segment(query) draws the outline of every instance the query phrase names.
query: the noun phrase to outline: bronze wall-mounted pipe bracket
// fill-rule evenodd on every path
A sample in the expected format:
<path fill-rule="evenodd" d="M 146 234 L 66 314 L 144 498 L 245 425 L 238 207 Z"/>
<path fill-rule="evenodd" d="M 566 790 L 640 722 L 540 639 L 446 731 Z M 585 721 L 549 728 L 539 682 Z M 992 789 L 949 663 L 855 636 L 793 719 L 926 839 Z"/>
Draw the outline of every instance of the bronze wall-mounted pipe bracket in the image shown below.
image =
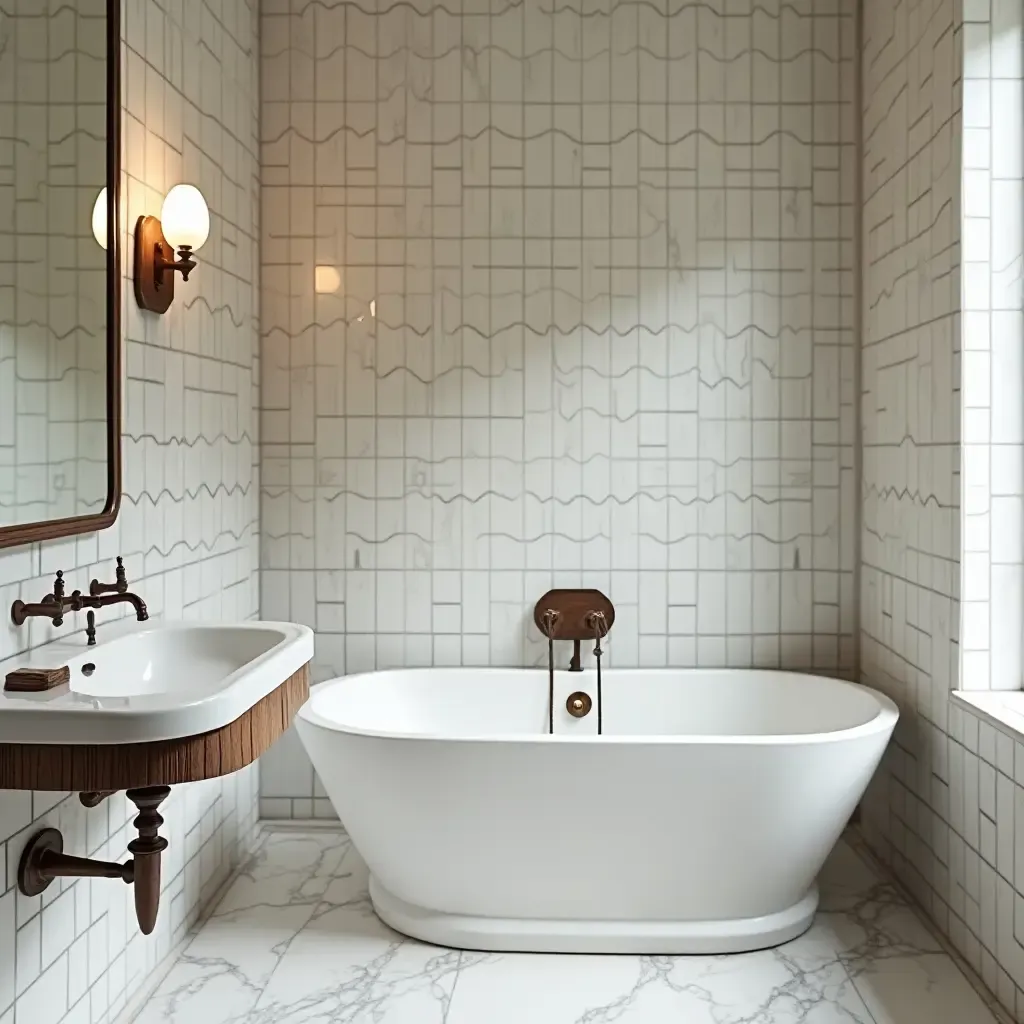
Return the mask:
<path fill-rule="evenodd" d="M 140 811 L 133 822 L 140 836 L 127 845 L 132 858 L 122 863 L 73 856 L 63 853 L 64 842 L 62 833 L 54 828 L 44 828 L 31 838 L 23 851 L 18 870 L 18 888 L 26 896 L 40 895 L 57 877 L 87 878 L 119 878 L 127 884 L 134 884 L 135 907 L 140 929 L 146 935 L 151 934 L 155 927 L 160 899 L 160 856 L 169 843 L 157 833 L 164 820 L 157 809 L 170 793 L 170 786 L 151 786 L 127 790 L 126 795 Z M 84 804 L 84 797 L 100 794 L 82 794 Z"/>

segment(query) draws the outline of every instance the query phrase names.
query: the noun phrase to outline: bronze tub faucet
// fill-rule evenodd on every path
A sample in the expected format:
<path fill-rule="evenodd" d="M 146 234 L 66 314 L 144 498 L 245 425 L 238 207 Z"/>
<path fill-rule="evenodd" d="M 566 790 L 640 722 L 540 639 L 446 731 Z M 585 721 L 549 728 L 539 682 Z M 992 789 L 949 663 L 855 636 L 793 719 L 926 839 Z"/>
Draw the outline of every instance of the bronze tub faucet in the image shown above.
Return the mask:
<path fill-rule="evenodd" d="M 601 700 L 602 679 L 601 664 L 602 650 L 601 641 L 608 633 L 614 621 L 615 611 L 611 601 L 601 592 L 594 589 L 552 589 L 536 603 L 534 610 L 534 622 L 548 643 L 548 733 L 554 733 L 554 640 L 573 641 L 573 651 L 568 668 L 568 672 L 582 672 L 581 641 L 592 638 L 595 642 L 594 653 L 597 667 L 598 719 L 598 734 L 603 731 Z M 576 718 L 589 712 L 588 695 L 579 693 L 571 695 L 567 710 Z M 578 698 L 580 706 L 573 704 L 573 698 Z"/>

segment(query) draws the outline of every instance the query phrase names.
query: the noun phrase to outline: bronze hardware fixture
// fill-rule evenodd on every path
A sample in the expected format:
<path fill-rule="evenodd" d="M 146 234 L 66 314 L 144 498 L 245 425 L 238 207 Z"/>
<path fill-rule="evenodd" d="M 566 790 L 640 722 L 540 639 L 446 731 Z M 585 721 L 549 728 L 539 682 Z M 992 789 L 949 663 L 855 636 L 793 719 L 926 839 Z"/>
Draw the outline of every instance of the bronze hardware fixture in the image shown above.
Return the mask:
<path fill-rule="evenodd" d="M 126 593 L 128 588 L 126 573 L 123 564 L 123 558 L 119 555 L 116 560 L 116 569 L 115 574 L 116 582 L 112 584 L 105 584 L 101 583 L 95 578 L 91 581 L 89 591 L 91 596 L 98 596 L 107 593 Z"/>
<path fill-rule="evenodd" d="M 95 791 L 79 792 L 80 803 L 87 808 L 92 808 L 97 806 L 116 791 Z"/>
<path fill-rule="evenodd" d="M 55 627 L 62 626 L 65 610 L 78 611 L 88 608 L 97 609 L 120 603 L 132 604 L 139 622 L 148 620 L 148 612 L 145 602 L 137 595 L 127 591 L 127 582 L 124 572 L 122 559 L 118 556 L 117 582 L 113 584 L 102 584 L 94 579 L 90 585 L 90 594 L 84 594 L 77 589 L 66 597 L 63 571 L 57 570 L 53 590 L 37 603 L 26 603 L 20 600 L 13 602 L 11 609 L 11 620 L 17 626 L 23 625 L 29 617 L 40 617 L 49 618 Z M 95 644 L 95 623 L 94 618 L 89 624 L 87 645 Z"/>
<path fill-rule="evenodd" d="M 581 718 L 588 714 L 592 707 L 592 698 L 586 693 L 582 691 L 576 691 L 570 694 L 566 701 L 566 709 L 570 715 L 576 718 Z"/>
<path fill-rule="evenodd" d="M 569 672 L 582 672 L 581 653 L 581 640 L 595 638 L 594 651 L 597 661 L 598 734 L 602 731 L 601 697 L 602 693 L 601 662 L 602 651 L 601 640 L 609 631 L 615 619 L 615 610 L 611 601 L 597 589 L 554 589 L 547 592 L 535 605 L 534 620 L 539 630 L 548 639 L 549 683 L 549 732 L 553 732 L 554 664 L 553 644 L 555 640 L 572 640 L 573 654 L 568 667 Z M 567 710 L 574 713 L 567 703 Z"/>
<path fill-rule="evenodd" d="M 192 258 L 192 246 L 181 246 L 177 261 L 173 248 L 164 236 L 160 219 L 153 216 L 140 216 L 136 224 L 135 235 L 134 284 L 137 303 L 143 309 L 158 313 L 166 312 L 174 298 L 174 272 L 181 272 L 183 281 L 187 281 L 190 273 L 198 265 Z"/>
<path fill-rule="evenodd" d="M 42 893 L 57 877 L 94 877 L 117 878 L 135 886 L 135 904 L 138 923 L 143 934 L 151 934 L 155 926 L 160 901 L 160 871 L 161 855 L 169 843 L 157 833 L 164 820 L 157 809 L 170 793 L 170 786 L 152 786 L 127 790 L 126 795 L 140 811 L 133 822 L 140 836 L 127 845 L 132 858 L 122 864 L 63 854 L 63 836 L 59 830 L 52 828 L 43 829 L 30 839 L 22 854 L 17 875 L 19 890 L 27 897 Z"/>
<path fill-rule="evenodd" d="M 573 656 L 569 666 L 569 671 L 582 671 L 579 641 L 593 638 L 594 632 L 587 619 L 592 612 L 601 612 L 604 616 L 606 625 L 605 634 L 614 623 L 615 611 L 610 600 L 597 589 L 553 589 L 545 594 L 537 603 L 534 610 L 534 621 L 541 633 L 551 640 L 571 640 L 574 644 Z M 549 611 L 557 614 L 554 619 L 549 620 L 545 617 Z"/>
<path fill-rule="evenodd" d="M 553 644 L 554 628 L 560 613 L 553 609 L 547 609 L 542 616 L 544 624 L 542 628 L 548 638 L 549 684 L 548 690 L 549 734 L 553 734 L 553 708 L 554 686 L 554 659 Z"/>
<path fill-rule="evenodd" d="M 610 629 L 615 620 L 615 609 L 611 602 L 601 591 L 594 589 L 554 589 L 547 592 L 535 605 L 534 620 L 541 632 L 545 632 L 545 613 L 551 609 L 555 612 L 553 640 L 591 639 L 593 634 L 587 623 L 587 616 L 596 611 L 603 613 Z"/>
<path fill-rule="evenodd" d="M 96 638 L 95 615 L 94 611 L 90 609 L 87 613 L 87 625 L 86 630 L 87 646 L 94 646 L 96 643 Z M 91 666 L 83 666 L 83 674 L 88 675 L 95 669 L 95 665 Z"/>
<path fill-rule="evenodd" d="M 602 670 L 601 663 L 602 653 L 601 640 L 608 630 L 608 625 L 604 611 L 595 610 L 590 612 L 586 617 L 587 625 L 592 629 L 595 640 L 594 652 L 596 663 L 597 678 L 598 734 L 603 734 L 602 705 Z"/>
<path fill-rule="evenodd" d="M 130 603 L 136 612 L 137 621 L 148 621 L 148 610 L 144 601 L 137 595 L 128 591 L 128 585 L 122 557 L 118 556 L 116 560 L 116 582 L 112 584 L 104 584 L 94 578 L 90 583 L 90 598 L 99 599 L 92 607 L 101 608 L 120 603 Z"/>
<path fill-rule="evenodd" d="M 14 601 L 11 608 L 11 618 L 14 625 L 20 626 L 30 617 L 49 617 L 55 627 L 63 624 L 63 612 L 69 608 L 77 609 L 73 605 L 82 595 L 76 590 L 70 598 L 65 597 L 65 587 L 62 571 L 58 570 L 56 574 L 52 592 L 46 595 L 38 604 L 27 604 L 20 600 Z"/>

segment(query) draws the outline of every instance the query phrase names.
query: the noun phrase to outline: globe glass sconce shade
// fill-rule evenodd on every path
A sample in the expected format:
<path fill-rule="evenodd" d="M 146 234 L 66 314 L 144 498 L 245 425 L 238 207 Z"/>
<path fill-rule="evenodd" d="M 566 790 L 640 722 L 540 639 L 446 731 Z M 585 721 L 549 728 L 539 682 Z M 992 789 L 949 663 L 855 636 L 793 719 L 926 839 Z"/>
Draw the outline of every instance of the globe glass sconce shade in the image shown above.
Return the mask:
<path fill-rule="evenodd" d="M 92 212 L 91 225 L 94 238 L 105 251 L 108 247 L 107 202 L 107 190 L 105 186 L 97 195 Z"/>
<path fill-rule="evenodd" d="M 191 248 L 193 251 L 198 249 L 208 240 L 210 229 L 210 217 L 207 203 L 198 188 L 190 184 L 177 184 L 169 191 L 163 203 L 161 215 L 162 227 L 165 239 L 175 249 Z"/>

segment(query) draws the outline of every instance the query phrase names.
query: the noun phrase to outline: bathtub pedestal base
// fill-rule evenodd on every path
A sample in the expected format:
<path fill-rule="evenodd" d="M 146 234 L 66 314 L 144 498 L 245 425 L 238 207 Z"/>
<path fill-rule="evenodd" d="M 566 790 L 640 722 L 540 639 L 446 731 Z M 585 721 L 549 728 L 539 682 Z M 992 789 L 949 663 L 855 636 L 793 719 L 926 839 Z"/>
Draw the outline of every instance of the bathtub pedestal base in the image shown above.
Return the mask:
<path fill-rule="evenodd" d="M 814 886 L 800 901 L 783 911 L 761 917 L 715 921 L 688 921 L 572 920 L 499 918 L 444 913 L 414 905 L 396 897 L 371 876 L 370 894 L 376 914 L 387 924 L 405 935 L 438 945 L 477 950 L 560 953 L 687 954 L 713 954 L 745 952 L 777 946 L 802 934 L 812 923 L 818 903 L 818 890 Z"/>

